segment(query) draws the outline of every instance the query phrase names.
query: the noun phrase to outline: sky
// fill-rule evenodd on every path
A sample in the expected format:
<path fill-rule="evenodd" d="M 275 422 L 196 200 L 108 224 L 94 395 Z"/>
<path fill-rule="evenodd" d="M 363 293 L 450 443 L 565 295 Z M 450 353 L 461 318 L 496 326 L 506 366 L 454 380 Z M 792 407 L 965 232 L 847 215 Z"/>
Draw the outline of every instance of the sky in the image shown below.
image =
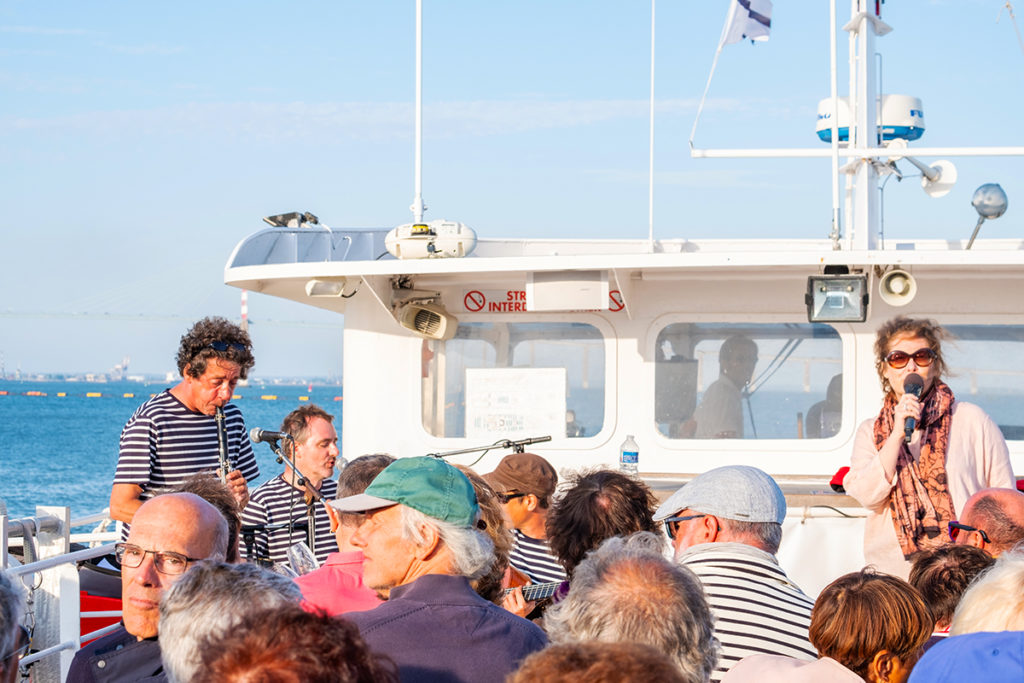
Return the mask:
<path fill-rule="evenodd" d="M 262 216 L 308 210 L 332 227 L 394 227 L 412 219 L 415 4 L 413 0 L 293 2 L 37 2 L 0 0 L 0 364 L 9 373 L 104 372 L 128 355 L 131 373 L 171 372 L 178 339 L 192 321 L 209 314 L 238 318 L 240 291 L 223 284 L 223 265 L 239 240 L 263 228 Z M 648 163 L 651 3 L 646 1 L 424 1 L 424 218 L 458 220 L 487 237 L 646 238 L 648 230 Z M 692 160 L 687 141 L 725 18 L 727 0 L 660 0 L 656 8 L 654 237 L 826 237 L 831 226 L 831 180 L 828 160 Z M 1024 51 L 1002 0 L 889 0 L 881 16 L 896 30 L 878 41 L 885 91 L 923 98 L 927 130 L 918 146 L 1020 145 Z M 696 147 L 823 147 L 814 134 L 816 103 L 829 94 L 828 3 L 775 0 L 771 40 L 724 47 L 695 140 Z M 907 165 L 903 182 L 888 182 L 884 196 L 886 237 L 967 239 L 976 221 L 970 197 L 982 182 L 1000 182 L 1010 197 L 1008 214 L 985 225 L 981 237 L 1020 237 L 1016 203 L 1024 194 L 1024 160 L 1013 158 L 955 159 L 960 181 L 942 199 L 927 199 Z M 252 293 L 248 304 L 257 359 L 254 376 L 336 376 L 341 373 L 341 316 Z M 849 17 L 849 3 L 838 0 L 840 24 Z M 840 95 L 847 91 L 845 64 L 841 64 Z M 840 34 L 840 61 L 845 62 L 846 38 Z"/>

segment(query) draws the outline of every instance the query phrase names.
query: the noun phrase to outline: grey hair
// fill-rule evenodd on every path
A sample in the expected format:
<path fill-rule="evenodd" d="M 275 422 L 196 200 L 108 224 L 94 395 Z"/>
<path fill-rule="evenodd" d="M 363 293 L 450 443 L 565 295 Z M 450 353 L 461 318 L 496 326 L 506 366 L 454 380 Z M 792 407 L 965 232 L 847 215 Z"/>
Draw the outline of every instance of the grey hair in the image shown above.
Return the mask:
<path fill-rule="evenodd" d="M 670 656 L 688 683 L 706 683 L 718 660 L 719 644 L 714 634 L 713 619 L 700 580 L 688 569 L 667 560 L 663 555 L 664 541 L 659 535 L 641 531 L 627 537 L 611 537 L 590 553 L 575 569 L 567 598 L 549 608 L 545 614 L 545 626 L 552 643 L 593 641 L 612 642 L 638 642 L 649 645 Z"/>
<path fill-rule="evenodd" d="M 18 627 L 24 614 L 25 600 L 23 585 L 20 580 L 5 572 L 0 572 L 0 658 L 14 651 L 19 631 Z M 5 662 L 0 661 L 0 673 L 5 672 L 4 666 Z M 16 666 L 12 659 L 11 665 Z"/>
<path fill-rule="evenodd" d="M 401 509 L 402 513 L 402 537 L 419 545 L 426 541 L 419 527 L 426 525 L 435 528 L 451 555 L 452 567 L 454 573 L 472 580 L 478 579 L 487 573 L 495 560 L 494 544 L 483 531 L 473 528 L 462 527 L 434 518 L 407 506 L 403 505 Z"/>
<path fill-rule="evenodd" d="M 195 564 L 163 596 L 160 603 L 159 636 L 162 657 L 168 679 L 172 683 L 186 683 L 197 673 L 201 660 L 200 643 L 207 637 L 225 632 L 241 622 L 244 617 L 259 610 L 276 608 L 299 603 L 302 597 L 299 587 L 290 579 L 253 564 L 232 564 L 210 561 L 202 561 Z"/>
<path fill-rule="evenodd" d="M 1024 631 L 1024 550 L 1014 550 L 1001 554 L 990 569 L 979 575 L 964 593 L 954 613 L 950 629 L 950 636 L 983 631 Z"/>
<path fill-rule="evenodd" d="M 782 538 L 782 528 L 780 524 L 775 522 L 749 522 L 729 519 L 719 518 L 721 525 L 734 537 L 745 539 L 745 542 L 754 541 L 758 547 L 773 555 L 777 554 Z"/>

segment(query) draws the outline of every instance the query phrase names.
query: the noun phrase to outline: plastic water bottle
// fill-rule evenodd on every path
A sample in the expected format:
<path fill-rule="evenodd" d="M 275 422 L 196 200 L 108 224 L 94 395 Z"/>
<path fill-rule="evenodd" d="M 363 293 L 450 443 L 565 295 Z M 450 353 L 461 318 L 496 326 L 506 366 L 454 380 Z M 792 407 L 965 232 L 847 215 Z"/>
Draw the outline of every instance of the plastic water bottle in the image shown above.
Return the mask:
<path fill-rule="evenodd" d="M 636 475 L 638 472 L 638 466 L 639 450 L 633 435 L 627 435 L 626 439 L 622 444 L 620 448 L 620 471 L 629 475 Z"/>

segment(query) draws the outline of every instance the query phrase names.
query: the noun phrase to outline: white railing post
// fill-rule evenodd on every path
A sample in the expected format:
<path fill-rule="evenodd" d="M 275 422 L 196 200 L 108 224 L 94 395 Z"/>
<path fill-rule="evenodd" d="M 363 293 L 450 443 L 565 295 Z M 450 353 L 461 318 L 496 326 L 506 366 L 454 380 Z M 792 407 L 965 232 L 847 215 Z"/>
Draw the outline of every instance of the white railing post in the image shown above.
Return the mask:
<path fill-rule="evenodd" d="M 72 563 L 58 566 L 41 572 L 34 608 L 35 614 L 34 648 L 41 649 L 70 641 L 77 644 L 80 634 L 80 620 L 79 579 L 76 565 Z M 70 552 L 70 508 L 55 506 L 37 506 L 36 517 L 55 517 L 59 522 L 57 529 L 51 531 L 40 530 L 38 534 L 39 556 L 41 560 Z M 61 651 L 59 658 L 48 657 L 36 663 L 36 681 L 62 681 L 66 679 L 70 665 L 78 646 Z"/>

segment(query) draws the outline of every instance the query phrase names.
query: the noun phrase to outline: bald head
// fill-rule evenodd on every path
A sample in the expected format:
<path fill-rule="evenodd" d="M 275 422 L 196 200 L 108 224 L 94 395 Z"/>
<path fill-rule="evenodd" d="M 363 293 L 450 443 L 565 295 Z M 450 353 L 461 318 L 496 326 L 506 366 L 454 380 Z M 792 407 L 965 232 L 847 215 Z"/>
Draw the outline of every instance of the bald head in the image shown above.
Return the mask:
<path fill-rule="evenodd" d="M 957 542 L 969 544 L 984 549 L 995 557 L 1012 548 L 1024 539 L 1024 493 L 1014 489 L 990 488 L 975 493 L 966 503 L 960 516 L 960 522 L 979 530 L 971 532 L 962 531 L 958 534 Z M 988 539 L 987 543 L 982 537 L 980 531 L 984 531 Z"/>
<path fill-rule="evenodd" d="M 122 566 L 122 586 L 123 618 L 126 630 L 140 639 L 156 636 L 159 616 L 158 610 L 160 598 L 183 574 L 169 570 L 169 562 L 157 563 L 158 554 L 172 553 L 192 561 L 202 559 L 224 560 L 228 542 L 228 532 L 226 520 L 215 507 L 198 496 L 190 493 L 168 493 L 151 498 L 139 508 L 132 521 L 127 543 L 135 548 L 135 557 L 144 553 L 137 567 Z"/>

